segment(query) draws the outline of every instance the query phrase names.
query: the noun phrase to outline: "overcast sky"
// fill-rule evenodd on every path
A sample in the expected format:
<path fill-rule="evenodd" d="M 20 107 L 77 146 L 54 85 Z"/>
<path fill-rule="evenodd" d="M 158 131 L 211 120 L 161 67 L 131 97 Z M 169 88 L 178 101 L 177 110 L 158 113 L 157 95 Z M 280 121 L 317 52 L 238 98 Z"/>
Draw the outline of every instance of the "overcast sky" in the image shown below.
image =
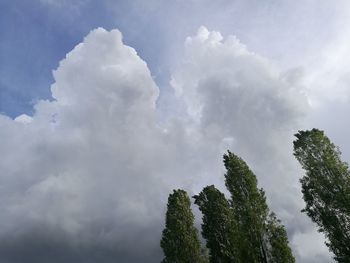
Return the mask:
<path fill-rule="evenodd" d="M 332 256 L 323 243 L 323 236 L 317 232 L 313 223 L 299 211 L 304 207 L 298 180 L 304 174 L 292 154 L 293 135 L 297 130 L 315 127 L 322 129 L 342 149 L 344 161 L 350 159 L 349 125 L 350 73 L 350 3 L 346 0 L 322 1 L 262 0 L 119 0 L 0 0 L 0 155 L 0 211 L 0 262 L 13 263 L 144 262 L 160 262 L 162 255 L 159 245 L 168 193 L 175 188 L 185 188 L 191 195 L 199 192 L 203 186 L 214 184 L 224 191 L 222 155 L 228 148 L 244 158 L 256 174 L 260 185 L 266 190 L 269 204 L 286 225 L 293 252 L 298 262 L 332 263 Z M 200 213 L 196 210 L 196 222 L 200 225 Z"/>

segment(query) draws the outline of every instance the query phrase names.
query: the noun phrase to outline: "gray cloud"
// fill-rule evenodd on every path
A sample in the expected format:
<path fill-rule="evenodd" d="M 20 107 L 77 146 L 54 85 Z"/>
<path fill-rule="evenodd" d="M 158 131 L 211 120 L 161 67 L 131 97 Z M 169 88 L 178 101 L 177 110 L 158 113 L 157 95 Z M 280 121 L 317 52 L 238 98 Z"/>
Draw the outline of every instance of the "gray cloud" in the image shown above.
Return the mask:
<path fill-rule="evenodd" d="M 313 262 L 313 258 L 320 257 L 324 259 L 318 262 L 329 262 L 330 258 L 326 248 L 321 242 L 317 248 L 308 245 L 298 246 L 300 235 L 322 239 L 308 219 L 299 213 L 303 206 L 298 179 L 302 173 L 292 154 L 292 147 L 293 133 L 303 125 L 304 118 L 309 108 L 300 69 L 295 69 L 283 72 L 266 59 L 248 50 L 237 38 L 230 36 L 224 39 L 219 32 L 210 32 L 202 26 L 195 37 L 187 38 L 185 48 L 186 56 L 178 70 L 173 76 L 172 84 L 178 96 L 183 99 L 187 107 L 189 115 L 193 120 L 206 145 L 225 145 L 243 157 L 257 174 L 259 183 L 266 191 L 271 206 L 283 220 L 286 225 L 296 255 L 299 262 Z M 219 152 L 217 148 L 209 150 Z"/>
<path fill-rule="evenodd" d="M 13 242 L 17 242 L 19 251 L 12 251 L 18 255 L 23 248 L 36 255 L 41 255 L 40 244 L 51 246 L 53 254 L 61 254 L 54 250 L 57 242 L 57 250 L 71 249 L 72 261 L 78 256 L 73 249 L 89 251 L 107 244 L 114 244 L 113 249 L 107 247 L 107 251 L 122 251 L 125 256 L 140 258 L 156 250 L 159 254 L 158 244 L 159 228 L 155 232 L 153 224 L 161 225 L 162 193 L 167 191 L 159 174 L 160 169 L 153 171 L 161 159 L 161 154 L 166 155 L 165 148 L 156 141 L 159 136 L 154 117 L 155 101 L 158 95 L 158 89 L 152 79 L 145 63 L 140 59 L 132 48 L 122 45 L 120 31 L 108 32 L 102 29 L 96 29 L 87 36 L 83 42 L 74 48 L 60 64 L 59 68 L 54 72 L 55 82 L 51 88 L 54 101 L 41 101 L 35 107 L 36 111 L 31 121 L 23 116 L 14 121 L 2 116 L 1 142 L 3 158 L 0 162 L 2 172 L 1 183 L 1 206 L 6 213 L 2 226 L 3 236 L 7 233 L 15 233 Z M 138 251 L 130 251 L 132 246 L 138 247 Z M 13 257 L 14 262 L 23 262 Z M 30 229 L 35 226 L 36 232 Z"/>
<path fill-rule="evenodd" d="M 121 33 L 116 30 L 108 32 L 101 28 L 94 30 L 62 60 L 54 74 L 55 82 L 51 88 L 54 101 L 40 101 L 35 106 L 33 118 L 23 115 L 13 120 L 0 114 L 1 176 L 0 206 L 3 212 L 0 227 L 0 261 L 12 263 L 27 262 L 157 262 L 162 258 L 159 244 L 167 195 L 172 188 L 183 187 L 191 193 L 199 191 L 204 185 L 214 183 L 223 189 L 223 167 L 221 157 L 228 147 L 245 158 L 257 174 L 260 185 L 266 189 L 271 206 L 285 220 L 295 252 L 300 262 L 312 262 L 313 258 L 322 257 L 318 262 L 330 262 L 324 247 L 299 246 L 300 236 L 315 238 L 314 229 L 308 220 L 299 213 L 302 204 L 298 180 L 301 173 L 291 154 L 292 134 L 299 126 L 308 107 L 298 70 L 283 72 L 265 58 L 251 52 L 233 36 L 224 39 L 219 32 L 210 32 L 203 26 L 196 36 L 186 38 L 185 54 L 172 76 L 171 84 L 177 96 L 168 95 L 165 99 L 183 109 L 158 119 L 159 113 L 166 106 L 145 62 L 140 59 L 135 50 L 123 44 Z"/>

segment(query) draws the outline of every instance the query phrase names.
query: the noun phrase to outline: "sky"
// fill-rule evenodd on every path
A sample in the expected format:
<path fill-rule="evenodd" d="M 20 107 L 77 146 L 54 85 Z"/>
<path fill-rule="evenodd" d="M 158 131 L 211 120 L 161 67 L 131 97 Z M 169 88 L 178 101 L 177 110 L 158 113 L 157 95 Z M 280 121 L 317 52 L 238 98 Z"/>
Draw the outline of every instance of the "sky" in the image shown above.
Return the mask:
<path fill-rule="evenodd" d="M 256 174 L 260 186 L 265 189 L 269 205 L 284 222 L 297 262 L 332 262 L 332 255 L 325 246 L 323 237 L 308 218 L 299 211 L 304 207 L 299 182 L 304 173 L 292 155 L 293 134 L 299 130 L 316 127 L 323 130 L 342 151 L 343 160 L 350 160 L 349 124 L 346 120 L 350 109 L 350 50 L 348 42 L 350 27 L 350 3 L 345 0 L 323 1 L 261 0 L 136 0 L 132 1 L 92 0 L 0 0 L 0 188 L 0 206 L 2 213 L 0 224 L 0 262 L 12 263 L 27 262 L 121 262 L 159 262 L 163 258 L 159 244 L 168 194 L 175 188 L 183 188 L 191 195 L 196 194 L 206 185 L 213 184 L 225 192 L 222 156 L 228 148 L 242 157 Z M 200 214 L 195 206 L 196 224 L 200 225 Z"/>

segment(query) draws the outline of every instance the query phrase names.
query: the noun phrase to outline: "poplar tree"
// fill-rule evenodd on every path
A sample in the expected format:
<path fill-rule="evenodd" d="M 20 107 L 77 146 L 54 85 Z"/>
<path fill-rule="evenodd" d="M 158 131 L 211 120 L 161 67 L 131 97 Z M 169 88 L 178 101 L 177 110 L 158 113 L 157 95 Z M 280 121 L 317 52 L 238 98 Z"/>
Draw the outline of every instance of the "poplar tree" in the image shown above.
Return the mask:
<path fill-rule="evenodd" d="M 201 263 L 205 262 L 205 257 L 202 255 L 200 242 L 198 238 L 198 232 L 194 225 L 194 216 L 191 210 L 191 204 L 190 199 L 185 191 L 180 189 L 178 190 L 174 190 L 172 194 L 169 195 L 167 207 L 165 229 L 163 230 L 162 237 L 160 244 L 163 250 L 165 257 L 161 263 Z"/>
<path fill-rule="evenodd" d="M 302 187 L 303 198 L 306 204 L 305 208 L 301 211 L 306 213 L 317 225 L 319 231 L 324 233 L 327 239 L 326 244 L 335 255 L 335 259 L 339 262 L 350 262 L 350 174 L 347 163 L 342 161 L 340 157 L 341 153 L 338 147 L 336 147 L 322 131 L 317 129 L 300 131 L 295 135 L 297 139 L 293 142 L 294 146 L 294 155 L 304 169 L 306 173 L 300 180 Z"/>
<path fill-rule="evenodd" d="M 294 256 L 293 258 L 292 250 L 290 249 L 286 230 L 285 229 L 280 220 L 276 217 L 275 213 L 271 212 L 268 219 L 266 235 L 267 235 L 267 240 L 269 244 L 268 256 L 270 263 L 294 263 L 295 261 Z"/>
<path fill-rule="evenodd" d="M 213 185 L 204 188 L 198 195 L 194 196 L 195 201 L 203 215 L 202 231 L 202 235 L 206 240 L 206 245 L 209 251 L 209 259 L 210 263 L 224 263 L 247 262 L 239 260 L 238 252 L 239 236 L 237 236 L 237 226 L 230 206 L 223 193 L 222 193 Z"/>
<path fill-rule="evenodd" d="M 286 251 L 291 251 L 288 244 L 288 239 L 283 227 L 279 225 L 277 219 L 274 214 L 271 214 L 269 222 L 269 209 L 267 205 L 264 190 L 258 188 L 256 176 L 242 159 L 229 151 L 224 156 L 224 164 L 227 171 L 225 175 L 225 184 L 231 195 L 230 201 L 234 216 L 240 232 L 240 257 L 247 262 L 256 263 L 279 262 L 294 262 L 294 256 Z M 284 261 L 273 261 L 284 256 L 279 255 L 285 255 Z"/>
<path fill-rule="evenodd" d="M 267 262 L 267 256 L 266 245 L 264 241 L 264 231 L 266 227 L 265 223 L 268 215 L 268 209 L 265 198 L 264 191 L 257 188 L 257 181 L 255 176 L 243 160 L 229 151 L 224 156 L 224 164 L 227 170 L 225 177 L 225 184 L 231 195 L 231 204 L 242 235 L 241 239 L 243 250 L 242 249 L 243 256 L 249 262 L 255 263 L 262 262 Z"/>

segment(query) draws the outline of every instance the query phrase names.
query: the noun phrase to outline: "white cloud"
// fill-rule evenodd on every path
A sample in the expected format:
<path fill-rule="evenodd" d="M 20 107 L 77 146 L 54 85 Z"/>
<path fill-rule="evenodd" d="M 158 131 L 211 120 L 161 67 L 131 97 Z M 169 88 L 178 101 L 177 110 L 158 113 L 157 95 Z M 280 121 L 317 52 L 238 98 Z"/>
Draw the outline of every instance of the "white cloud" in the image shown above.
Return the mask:
<path fill-rule="evenodd" d="M 25 114 L 21 114 L 21 115 L 15 118 L 14 120 L 21 123 L 27 124 L 31 122 L 32 121 L 32 117 L 29 116 Z"/>
<path fill-rule="evenodd" d="M 167 195 L 172 188 L 183 187 L 192 193 L 201 189 L 204 185 L 214 183 L 223 188 L 223 168 L 221 156 L 228 147 L 242 156 L 256 172 L 260 183 L 266 190 L 272 207 L 286 222 L 294 245 L 301 231 L 306 236 L 314 230 L 299 213 L 302 204 L 298 180 L 299 169 L 291 154 L 292 133 L 298 127 L 307 105 L 299 79 L 299 70 L 281 72 L 266 59 L 249 51 L 237 38 L 231 36 L 225 39 L 217 32 L 210 32 L 202 26 L 196 36 L 187 38 L 185 45 L 185 56 L 173 75 L 171 83 L 177 94 L 176 100 L 186 109 L 183 114 L 161 122 L 157 121 L 156 101 L 159 93 L 145 62 L 140 59 L 135 50 L 123 44 L 121 33 L 116 30 L 108 32 L 101 28 L 94 30 L 62 60 L 54 73 L 55 83 L 51 86 L 54 101 L 41 101 L 36 104 L 34 117 L 20 116 L 14 121 L 0 114 L 1 174 L 0 209 L 4 211 L 0 226 L 0 244 L 10 237 L 14 245 L 2 247 L 2 255 L 8 255 L 9 262 L 22 262 L 13 255 L 26 251 L 29 247 L 36 251 L 35 262 L 46 262 L 44 256 L 46 252 L 39 253 L 36 247 L 39 239 L 52 242 L 70 255 L 74 262 L 90 260 L 94 261 L 113 262 L 117 256 L 119 262 L 154 262 L 160 259 L 159 239 L 162 226 Z M 303 256 L 295 246 L 298 259 L 303 262 Z M 40 225 L 42 230 L 32 234 Z"/>
<path fill-rule="evenodd" d="M 281 71 L 268 60 L 250 51 L 234 36 L 230 36 L 224 39 L 219 32 L 210 32 L 202 26 L 195 37 L 190 37 L 186 40 L 185 49 L 185 57 L 172 78 L 172 84 L 178 97 L 183 99 L 199 133 L 202 137 L 206 150 L 220 154 L 218 145 L 225 145 L 243 157 L 256 173 L 260 184 L 266 191 L 271 206 L 282 218 L 287 227 L 292 242 L 302 232 L 304 236 L 313 235 L 314 228 L 300 211 L 303 206 L 298 179 L 302 173 L 292 154 L 292 147 L 293 133 L 304 125 L 303 120 L 308 109 L 308 103 L 302 83 L 302 73 L 300 69 L 295 69 L 285 72 Z M 302 249 L 298 246 L 294 246 L 294 251 L 299 262 L 306 262 L 305 254 L 318 249 L 304 245 Z M 329 257 L 327 257 L 318 262 L 329 262 Z M 321 243 L 319 250 L 323 253 L 325 248 Z"/>
<path fill-rule="evenodd" d="M 1 152 L 3 157 L 0 162 L 2 172 L 1 183 L 1 207 L 6 213 L 1 230 L 3 238 L 6 233 L 15 231 L 19 235 L 24 234 L 31 227 L 42 224 L 61 231 L 71 237 L 72 241 L 83 245 L 87 242 L 105 242 L 113 239 L 116 247 L 125 246 L 131 242 L 145 247 L 140 250 L 158 251 L 158 235 L 139 237 L 137 233 L 152 231 L 152 224 L 161 224 L 162 204 L 161 194 L 164 190 L 162 184 L 161 174 L 153 169 L 161 159 L 161 154 L 167 154 L 157 140 L 159 136 L 155 121 L 155 101 L 158 95 L 158 89 L 153 81 L 146 64 L 137 55 L 135 50 L 122 44 L 121 32 L 115 30 L 108 32 L 100 28 L 93 31 L 60 62 L 60 66 L 54 73 L 55 82 L 52 86 L 53 101 L 40 101 L 35 107 L 36 111 L 31 122 L 23 126 L 24 119 L 29 119 L 22 116 L 13 121 L 3 116 L 1 120 Z"/>

